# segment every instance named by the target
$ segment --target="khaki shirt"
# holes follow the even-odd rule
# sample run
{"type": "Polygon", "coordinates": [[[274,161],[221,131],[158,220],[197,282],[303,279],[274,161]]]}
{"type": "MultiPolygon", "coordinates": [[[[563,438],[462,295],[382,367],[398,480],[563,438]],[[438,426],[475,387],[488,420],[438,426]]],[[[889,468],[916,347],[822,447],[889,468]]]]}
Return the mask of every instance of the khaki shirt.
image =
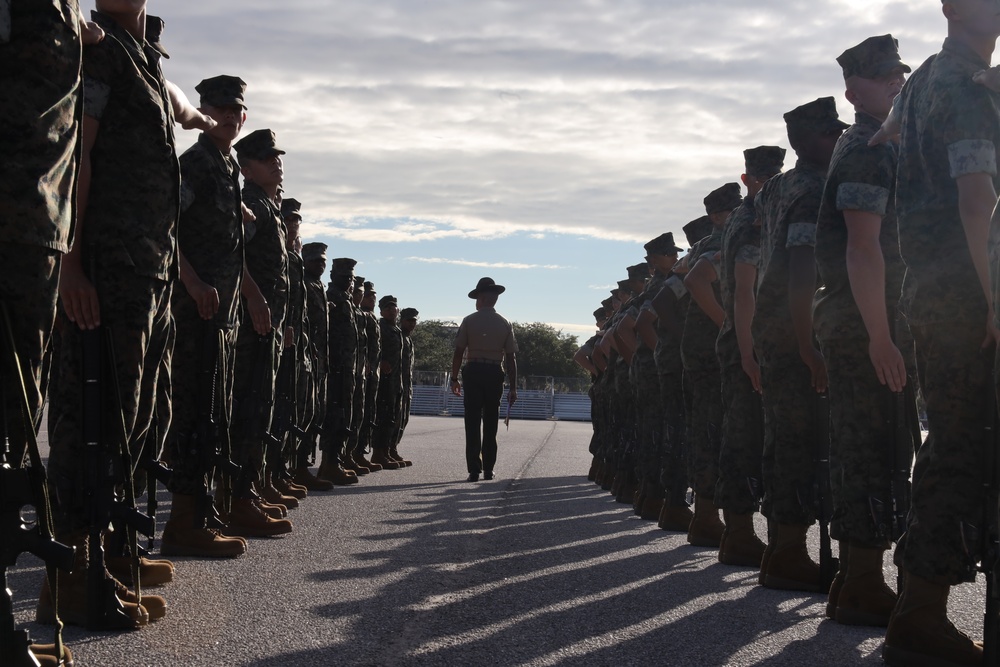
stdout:
{"type": "Polygon", "coordinates": [[[506,354],[513,354],[517,352],[517,347],[512,327],[509,322],[492,308],[483,308],[463,319],[456,340],[456,347],[466,347],[466,360],[488,360],[501,362],[506,354]]]}

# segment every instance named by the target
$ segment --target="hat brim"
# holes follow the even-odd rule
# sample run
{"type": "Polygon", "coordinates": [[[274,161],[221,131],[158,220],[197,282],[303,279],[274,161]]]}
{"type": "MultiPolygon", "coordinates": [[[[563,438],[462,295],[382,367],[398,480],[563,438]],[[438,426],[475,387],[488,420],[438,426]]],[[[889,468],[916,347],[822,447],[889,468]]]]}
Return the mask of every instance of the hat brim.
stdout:
{"type": "Polygon", "coordinates": [[[494,285],[475,289],[469,292],[468,296],[472,299],[476,299],[480,293],[490,293],[501,294],[506,290],[505,286],[499,285],[494,285]]]}
{"type": "Polygon", "coordinates": [[[204,107],[207,106],[218,107],[237,106],[241,107],[245,112],[248,108],[242,99],[231,97],[218,97],[208,98],[202,97],[200,100],[200,106],[204,107]]]}

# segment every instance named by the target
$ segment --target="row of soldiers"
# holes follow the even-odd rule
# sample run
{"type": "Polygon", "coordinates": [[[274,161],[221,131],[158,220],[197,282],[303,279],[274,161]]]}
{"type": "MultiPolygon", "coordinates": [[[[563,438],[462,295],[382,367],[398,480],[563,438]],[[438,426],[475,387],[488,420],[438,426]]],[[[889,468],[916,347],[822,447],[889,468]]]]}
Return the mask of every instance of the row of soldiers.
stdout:
{"type": "MultiPolygon", "coordinates": [[[[927,61],[904,87],[905,66],[891,35],[872,37],[837,57],[856,116],[852,126],[840,121],[833,97],[820,98],[784,114],[789,143],[798,161],[783,173],[785,150],[772,145],[744,150],[746,197],[737,183],[728,183],[704,197],[706,215],[683,226],[691,250],[682,258],[670,232],[647,242],[645,263],[635,264],[594,314],[600,331],[579,350],[575,360],[592,373],[593,434],[591,479],[664,530],[686,532],[689,544],[716,549],[720,563],[756,568],[763,587],[825,594],[827,616],[840,624],[888,627],[883,657],[890,665],[998,665],[996,588],[990,585],[985,648],[956,629],[946,615],[949,588],[995,567],[997,556],[997,443],[993,436],[997,396],[990,380],[997,334],[986,267],[986,233],[997,198],[996,150],[1000,145],[997,94],[982,84],[988,61],[969,34],[1000,36],[1000,22],[973,3],[944,1],[950,34],[941,53],[927,61]],[[883,579],[884,553],[894,544],[899,577],[894,587],[883,579]],[[922,443],[915,387],[926,403],[930,436],[922,443]],[[807,551],[807,531],[820,524],[820,562],[807,551]],[[753,518],[758,511],[768,519],[766,542],[756,535],[753,518]],[[885,138],[901,128],[900,145],[885,138]]],[[[989,255],[995,290],[1000,261],[989,255]]]]}
{"type": "MultiPolygon", "coordinates": [[[[301,203],[282,195],[284,153],[270,129],[239,136],[246,121],[245,83],[235,76],[215,76],[198,84],[198,109],[161,72],[163,20],[146,14],[146,3],[99,0],[91,22],[84,21],[75,0],[42,7],[29,3],[0,4],[0,53],[4,60],[0,131],[5,159],[0,184],[0,427],[4,444],[0,469],[0,528],[4,574],[22,552],[32,551],[48,564],[36,620],[60,627],[60,620],[102,631],[135,629],[166,615],[166,600],[142,589],[173,580],[173,564],[143,556],[138,536],[154,534],[157,479],[166,485],[173,498],[161,545],[164,556],[235,557],[247,551],[247,538],[278,536],[293,530],[287,515],[309,492],[358,483],[358,475],[412,465],[397,450],[408,420],[417,311],[376,295],[374,284],[354,274],[355,259],[333,259],[328,290],[324,285],[327,245],[300,242],[301,203]],[[47,397],[50,456],[46,471],[35,438],[47,397]],[[203,130],[193,147],[177,156],[174,125],[203,130]],[[20,517],[27,506],[35,508],[39,521],[29,526],[20,517]],[[146,515],[135,504],[144,487],[151,504],[146,515]],[[318,472],[309,470],[321,450],[318,472]]],[[[32,645],[26,633],[15,629],[9,590],[0,599],[0,664],[73,664],[57,630],[54,645],[32,645]]]]}

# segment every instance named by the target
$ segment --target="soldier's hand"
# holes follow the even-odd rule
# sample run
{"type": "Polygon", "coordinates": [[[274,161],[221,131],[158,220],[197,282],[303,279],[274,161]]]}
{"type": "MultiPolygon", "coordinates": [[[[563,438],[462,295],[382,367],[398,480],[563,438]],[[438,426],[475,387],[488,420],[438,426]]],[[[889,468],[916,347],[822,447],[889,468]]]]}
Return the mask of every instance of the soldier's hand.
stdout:
{"type": "Polygon", "coordinates": [[[295,341],[295,332],[294,328],[290,326],[286,326],[283,339],[283,348],[288,348],[293,346],[295,341]]]}
{"type": "Polygon", "coordinates": [[[243,220],[244,224],[256,221],[255,215],[249,207],[245,203],[241,203],[243,216],[243,220]]]}
{"type": "Polygon", "coordinates": [[[68,257],[61,264],[59,282],[59,295],[65,312],[68,318],[82,329],[87,330],[94,329],[100,325],[100,308],[97,292],[92,282],[88,279],[78,261],[67,261],[68,257]]]}
{"type": "Polygon", "coordinates": [[[742,368],[750,380],[755,392],[761,395],[762,391],[761,376],[760,367],[757,361],[753,357],[741,360],[742,368]]]}
{"type": "Polygon", "coordinates": [[[869,345],[869,354],[871,362],[882,385],[887,385],[890,390],[897,393],[903,390],[906,383],[906,370],[903,358],[898,348],[888,338],[884,340],[872,340],[869,345]]]}
{"type": "Polygon", "coordinates": [[[985,70],[980,70],[973,75],[973,81],[995,92],[1000,92],[1000,66],[996,66],[985,70]]]}
{"type": "Polygon", "coordinates": [[[461,397],[461,384],[458,379],[454,379],[450,381],[450,392],[456,396],[461,397]]]}
{"type": "Polygon", "coordinates": [[[901,100],[898,94],[888,116],[879,129],[868,142],[868,146],[874,146],[885,143],[889,141],[898,141],[901,128],[901,122],[899,104],[901,100]]]}
{"type": "Polygon", "coordinates": [[[261,335],[265,335],[271,332],[271,314],[266,300],[259,290],[255,290],[245,296],[246,302],[246,308],[251,318],[255,332],[261,335]]]}
{"type": "Polygon", "coordinates": [[[86,22],[81,16],[79,27],[80,27],[81,41],[83,45],[93,45],[102,41],[105,36],[105,32],[99,25],[94,22],[86,22]]]}
{"type": "Polygon", "coordinates": [[[186,130],[194,129],[204,131],[212,130],[218,123],[210,117],[196,110],[189,112],[188,116],[181,121],[181,127],[186,130]]]}
{"type": "Polygon", "coordinates": [[[199,316],[204,320],[210,320],[216,315],[219,309],[220,303],[218,292],[213,286],[195,277],[193,277],[184,283],[184,286],[197,305],[199,316]]]}
{"type": "Polygon", "coordinates": [[[817,393],[823,393],[826,391],[828,384],[827,372],[824,359],[819,350],[811,345],[804,349],[800,349],[800,356],[809,369],[811,376],[811,386],[815,389],[817,393]]]}
{"type": "Polygon", "coordinates": [[[510,387],[508,391],[508,404],[513,405],[517,400],[517,391],[515,387],[510,387]]]}

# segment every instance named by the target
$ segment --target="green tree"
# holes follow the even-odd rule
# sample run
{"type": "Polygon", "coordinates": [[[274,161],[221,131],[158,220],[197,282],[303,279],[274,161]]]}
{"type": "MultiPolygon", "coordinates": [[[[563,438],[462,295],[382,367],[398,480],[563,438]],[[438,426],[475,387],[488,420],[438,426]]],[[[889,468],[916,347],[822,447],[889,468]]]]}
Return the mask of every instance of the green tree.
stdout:
{"type": "Polygon", "coordinates": [[[414,371],[450,372],[458,326],[454,322],[438,320],[421,320],[411,335],[415,352],[415,360],[414,371]]]}
{"type": "Polygon", "coordinates": [[[519,351],[517,355],[519,376],[547,376],[567,378],[584,378],[588,375],[580,366],[573,362],[573,357],[579,347],[576,336],[566,334],[550,325],[540,322],[524,324],[516,322],[512,324],[519,351]]]}

